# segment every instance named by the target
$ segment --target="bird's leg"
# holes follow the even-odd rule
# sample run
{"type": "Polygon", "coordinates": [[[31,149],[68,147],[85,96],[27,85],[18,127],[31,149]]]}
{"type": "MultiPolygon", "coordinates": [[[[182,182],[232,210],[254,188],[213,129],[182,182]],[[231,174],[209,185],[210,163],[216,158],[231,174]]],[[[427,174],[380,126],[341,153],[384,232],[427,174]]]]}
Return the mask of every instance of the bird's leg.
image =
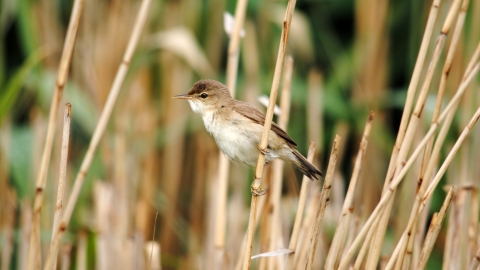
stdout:
{"type": "MultiPolygon", "coordinates": [[[[265,194],[266,194],[266,190],[261,186],[261,175],[260,178],[257,178],[256,170],[255,169],[254,176],[255,178],[252,184],[251,185],[251,191],[253,195],[257,196],[261,196],[265,194]]],[[[268,165],[270,163],[266,162],[264,166],[268,165]]],[[[258,146],[259,150],[260,152],[260,148],[258,146]]]]}

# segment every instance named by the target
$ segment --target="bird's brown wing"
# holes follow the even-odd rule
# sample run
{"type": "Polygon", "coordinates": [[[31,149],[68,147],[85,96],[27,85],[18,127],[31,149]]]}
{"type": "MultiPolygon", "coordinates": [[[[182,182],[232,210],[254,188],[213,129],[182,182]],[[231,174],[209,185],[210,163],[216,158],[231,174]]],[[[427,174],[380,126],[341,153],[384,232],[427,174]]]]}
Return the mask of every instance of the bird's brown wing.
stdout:
{"type": "MultiPolygon", "coordinates": [[[[265,122],[265,115],[260,111],[252,105],[248,103],[236,100],[234,110],[245,117],[250,119],[255,122],[263,126],[265,122]]],[[[292,146],[298,146],[289,135],[275,123],[272,120],[271,130],[286,141],[286,142],[292,146]]]]}

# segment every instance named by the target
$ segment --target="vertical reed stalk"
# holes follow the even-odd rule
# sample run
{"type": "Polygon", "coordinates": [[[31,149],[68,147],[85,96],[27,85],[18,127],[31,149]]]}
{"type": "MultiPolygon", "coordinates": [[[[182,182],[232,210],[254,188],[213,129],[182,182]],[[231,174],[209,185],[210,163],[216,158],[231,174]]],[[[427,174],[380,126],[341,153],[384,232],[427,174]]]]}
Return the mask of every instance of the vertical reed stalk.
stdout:
{"type": "Polygon", "coordinates": [[[336,135],[333,144],[328,167],[321,194],[319,207],[317,211],[314,228],[311,234],[311,240],[309,252],[307,259],[307,263],[305,269],[311,270],[313,265],[315,254],[316,249],[318,241],[318,237],[321,227],[325,211],[327,204],[330,199],[329,196],[335,171],[336,161],[337,163],[339,145],[341,140],[340,136],[336,135]]]}
{"type": "Polygon", "coordinates": [[[472,260],[470,264],[468,269],[470,270],[474,270],[478,269],[478,268],[480,264],[480,249],[478,249],[476,253],[474,258],[472,260]]]}
{"type": "MultiPolygon", "coordinates": [[[[216,269],[221,269],[223,264],[223,260],[225,249],[226,219],[229,168],[230,162],[219,150],[219,165],[217,181],[217,188],[218,192],[215,198],[217,201],[217,206],[215,220],[215,247],[217,252],[216,257],[216,269]]],[[[237,3],[235,13],[235,22],[233,30],[231,34],[228,51],[227,72],[226,84],[233,97],[235,96],[240,48],[240,33],[244,25],[248,0],[239,0],[237,3]]]]}
{"type": "MultiPolygon", "coordinates": [[[[438,10],[441,0],[433,0],[423,38],[417,58],[410,83],[407,91],[407,95],[399,129],[392,153],[384,184],[383,193],[385,193],[390,180],[393,176],[397,162],[397,157],[404,140],[410,113],[412,109],[415,96],[420,77],[426,56],[430,40],[433,32],[433,28],[438,14],[438,10]]],[[[380,251],[379,247],[381,239],[376,241],[376,251],[370,253],[372,257],[369,256],[370,265],[376,265],[380,251]]],[[[386,220],[382,223],[386,225],[386,220]]],[[[376,229],[375,225],[372,229],[376,229]]]]}
{"type": "MultiPolygon", "coordinates": [[[[270,223],[270,241],[269,250],[274,251],[277,247],[284,246],[279,243],[282,222],[280,217],[281,197],[284,161],[276,160],[273,163],[272,189],[270,199],[271,218],[270,223]]],[[[287,129],[289,119],[291,98],[291,86],[293,70],[293,57],[287,56],[285,70],[283,77],[283,85],[281,95],[280,106],[281,112],[278,120],[278,124],[285,132],[287,129]]],[[[268,258],[268,269],[273,270],[281,268],[277,263],[280,256],[272,256],[268,258]]]]}
{"type": "Polygon", "coordinates": [[[258,196],[264,193],[261,187],[261,180],[265,163],[265,156],[264,152],[266,148],[268,140],[268,136],[271,128],[274,108],[276,103],[276,99],[281,75],[284,62],[289,31],[295,7],[296,0],[289,0],[283,24],[279,50],[278,52],[272,85],[270,93],[270,99],[265,118],[265,122],[261,140],[259,147],[260,151],[255,171],[255,178],[251,186],[252,194],[251,205],[249,219],[249,224],[247,229],[247,233],[243,266],[244,270],[250,269],[251,254],[252,250],[254,232],[255,216],[257,206],[258,196]]]}
{"type": "Polygon", "coordinates": [[[69,199],[62,219],[55,237],[52,242],[52,246],[49,252],[47,261],[43,269],[48,270],[52,268],[54,263],[54,254],[56,254],[60,245],[60,241],[67,228],[68,225],[77,201],[87,172],[92,162],[94,154],[104,132],[114,107],[117,98],[124,80],[128,71],[133,54],[140,38],[141,33],[147,17],[151,0],[143,0],[127,47],[121,64],[119,68],[101,115],[94,132],[90,144],[75,180],[70,199],[69,199]]]}
{"type": "Polygon", "coordinates": [[[84,231],[80,231],[78,237],[77,249],[76,258],[76,269],[79,270],[87,270],[87,233],[84,231]]]}
{"type": "MultiPolygon", "coordinates": [[[[311,179],[303,175],[302,181],[298,203],[297,211],[295,217],[292,233],[290,239],[289,245],[289,249],[294,252],[288,254],[286,262],[286,270],[293,270],[295,263],[295,256],[299,256],[295,252],[297,249],[297,245],[299,241],[299,236],[306,204],[307,196],[311,179]]],[[[311,141],[309,147],[307,158],[308,162],[313,162],[315,151],[316,143],[313,141],[311,141]]]]}
{"type": "MultiPolygon", "coordinates": [[[[425,136],[419,144],[408,160],[401,163],[402,165],[399,169],[398,173],[392,180],[386,192],[368,219],[350,247],[346,255],[342,260],[339,269],[346,269],[348,262],[352,259],[356,249],[370,229],[372,224],[375,222],[383,210],[386,204],[394,193],[394,191],[405,175],[428,141],[434,134],[439,125],[447,116],[459,100],[480,67],[480,62],[472,70],[465,81],[460,86],[457,92],[446,107],[438,119],[438,121],[432,124],[425,136]]],[[[471,121],[475,120],[475,115],[471,121]]],[[[466,128],[470,127],[470,122],[469,124],[466,128]]]]}
{"type": "Polygon", "coordinates": [[[36,187],[33,210],[33,222],[32,231],[30,235],[30,241],[29,254],[27,268],[29,270],[39,269],[40,265],[38,264],[40,257],[40,215],[43,202],[50,158],[53,145],[54,134],[56,127],[56,120],[59,105],[67,79],[76,39],[81,16],[85,0],[76,0],[74,2],[66,36],[56,80],[54,92],[51,102],[49,116],[47,132],[41,163],[40,170],[37,176],[36,187]]]}
{"type": "MultiPolygon", "coordinates": [[[[424,173],[424,179],[430,179],[433,173],[439,158],[441,148],[448,132],[454,116],[454,113],[458,106],[457,102],[454,107],[455,109],[448,114],[446,119],[436,140],[434,146],[424,173]]],[[[398,249],[399,247],[405,244],[406,237],[411,233],[413,233],[413,228],[418,218],[418,210],[420,206],[420,201],[428,185],[429,181],[425,181],[420,183],[417,193],[412,211],[409,222],[399,243],[398,249]]],[[[463,81],[467,80],[467,74],[471,69],[472,65],[469,64],[469,69],[468,67],[464,76],[463,81]]],[[[475,57],[471,59],[470,63],[473,63],[478,60],[475,57]]],[[[392,264],[396,257],[396,256],[392,256],[391,258],[392,264]]]]}
{"type": "MultiPolygon", "coordinates": [[[[52,233],[52,242],[57,232],[58,226],[63,214],[63,201],[66,178],[67,166],[69,146],[70,124],[71,120],[71,104],[67,103],[65,106],[64,121],[63,126],[62,145],[60,166],[60,170],[58,183],[56,204],[54,218],[52,233]]],[[[53,269],[56,269],[57,254],[54,254],[54,264],[53,269]]]]}
{"type": "MultiPolygon", "coordinates": [[[[307,112],[307,118],[308,140],[311,141],[319,141],[318,146],[316,149],[316,154],[320,154],[323,153],[323,130],[324,125],[323,108],[323,90],[323,76],[321,72],[313,68],[309,73],[308,80],[308,89],[307,112]]],[[[320,159],[320,156],[316,157],[320,159]]]]}
{"type": "MultiPolygon", "coordinates": [[[[68,270],[70,269],[71,261],[71,255],[72,245],[70,244],[65,244],[62,246],[61,253],[61,270],[68,270]]],[[[77,268],[79,270],[83,270],[78,268],[77,268]]]]}
{"type": "Polygon", "coordinates": [[[448,192],[443,204],[439,212],[434,214],[422,249],[418,265],[416,269],[424,269],[429,258],[434,245],[444,220],[445,216],[454,194],[455,194],[455,188],[451,187],[448,192]]]}
{"type": "Polygon", "coordinates": [[[364,133],[360,145],[359,151],[357,155],[354,168],[347,193],[344,202],[338,223],[336,229],[328,254],[325,265],[326,269],[335,269],[338,265],[344,246],[352,213],[352,209],[355,207],[353,201],[355,190],[359,177],[363,159],[365,155],[368,143],[368,138],[370,134],[372,121],[373,121],[373,112],[370,112],[364,131],[364,133]]]}
{"type": "MultiPolygon", "coordinates": [[[[452,40],[448,51],[446,60],[444,65],[440,82],[440,86],[438,91],[436,104],[432,118],[432,122],[436,121],[440,113],[444,94],[449,73],[452,66],[453,58],[454,57],[463,27],[468,6],[469,0],[464,0],[460,10],[452,37],[452,40]]],[[[405,258],[403,264],[404,270],[410,263],[411,255],[413,252],[413,247],[416,234],[415,231],[416,227],[414,223],[408,235],[408,240],[407,247],[404,252],[405,258]]],[[[431,160],[436,160],[435,158],[431,158],[430,153],[433,143],[433,139],[431,139],[427,145],[422,164],[422,168],[426,168],[427,163],[431,160]]],[[[430,175],[426,176],[422,170],[418,183],[420,183],[417,191],[421,191],[421,186],[424,182],[428,183],[430,179],[430,175]]],[[[415,213],[415,210],[410,213],[415,213]]]]}

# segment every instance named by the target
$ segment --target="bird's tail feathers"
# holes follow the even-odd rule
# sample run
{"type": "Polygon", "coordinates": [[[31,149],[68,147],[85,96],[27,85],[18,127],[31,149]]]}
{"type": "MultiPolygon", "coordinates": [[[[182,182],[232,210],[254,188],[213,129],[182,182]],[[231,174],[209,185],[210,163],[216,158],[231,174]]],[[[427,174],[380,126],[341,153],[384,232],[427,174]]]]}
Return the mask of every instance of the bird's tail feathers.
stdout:
{"type": "Polygon", "coordinates": [[[308,177],[312,180],[315,179],[319,180],[318,176],[319,177],[324,178],[324,174],[317,167],[311,163],[301,154],[295,149],[291,149],[294,151],[292,151],[295,157],[295,159],[291,161],[295,167],[296,167],[301,170],[304,175],[308,177]]]}

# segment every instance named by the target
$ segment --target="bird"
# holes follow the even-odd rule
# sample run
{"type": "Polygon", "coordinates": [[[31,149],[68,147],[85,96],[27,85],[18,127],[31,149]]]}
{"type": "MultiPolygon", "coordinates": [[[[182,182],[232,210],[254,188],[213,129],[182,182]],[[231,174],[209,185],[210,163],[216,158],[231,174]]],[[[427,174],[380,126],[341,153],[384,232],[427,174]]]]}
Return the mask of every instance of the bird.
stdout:
{"type": "Polygon", "coordinates": [[[240,101],[233,98],[227,86],[215,80],[209,79],[204,79],[196,82],[186,94],[177,95],[172,98],[187,100],[193,112],[199,114],[202,118],[206,130],[212,135],[215,140],[217,145],[228,158],[235,163],[256,166],[259,150],[265,154],[265,163],[268,163],[275,159],[280,159],[284,161],[289,162],[311,180],[315,179],[324,178],[324,174],[314,165],[307,160],[296,148],[297,144],[286,132],[273,122],[269,134],[267,146],[264,151],[259,148],[266,116],[254,106],[246,102],[240,101]]]}

